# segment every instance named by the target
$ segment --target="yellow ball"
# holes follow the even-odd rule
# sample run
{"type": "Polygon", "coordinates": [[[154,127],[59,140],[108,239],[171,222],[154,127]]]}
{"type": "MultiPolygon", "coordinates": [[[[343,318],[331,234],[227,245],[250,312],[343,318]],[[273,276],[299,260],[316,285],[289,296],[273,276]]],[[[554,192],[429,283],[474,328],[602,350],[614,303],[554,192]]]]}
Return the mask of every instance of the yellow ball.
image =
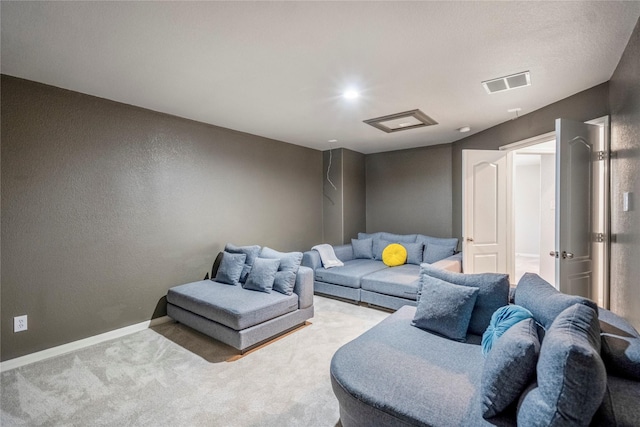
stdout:
{"type": "Polygon", "coordinates": [[[400,244],[395,243],[389,245],[383,250],[382,255],[382,259],[385,264],[390,267],[397,266],[405,264],[407,257],[407,250],[400,244]]]}

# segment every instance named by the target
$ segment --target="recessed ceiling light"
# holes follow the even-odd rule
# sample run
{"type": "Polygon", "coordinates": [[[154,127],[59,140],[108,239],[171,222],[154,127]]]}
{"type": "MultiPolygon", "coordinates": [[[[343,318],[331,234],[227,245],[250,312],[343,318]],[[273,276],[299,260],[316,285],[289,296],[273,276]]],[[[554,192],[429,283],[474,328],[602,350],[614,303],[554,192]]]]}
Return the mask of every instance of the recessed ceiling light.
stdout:
{"type": "Polygon", "coordinates": [[[358,98],[360,94],[356,90],[351,89],[344,91],[342,95],[345,99],[349,99],[350,100],[358,98]]]}
{"type": "Polygon", "coordinates": [[[330,143],[334,143],[339,141],[336,139],[332,139],[327,141],[330,143]]]}
{"type": "Polygon", "coordinates": [[[521,110],[521,108],[511,108],[513,109],[508,109],[507,112],[511,113],[516,112],[520,112],[521,110]]]}
{"type": "Polygon", "coordinates": [[[462,127],[458,129],[457,130],[462,133],[465,133],[470,131],[472,129],[468,126],[463,126],[465,127],[462,127]]]}

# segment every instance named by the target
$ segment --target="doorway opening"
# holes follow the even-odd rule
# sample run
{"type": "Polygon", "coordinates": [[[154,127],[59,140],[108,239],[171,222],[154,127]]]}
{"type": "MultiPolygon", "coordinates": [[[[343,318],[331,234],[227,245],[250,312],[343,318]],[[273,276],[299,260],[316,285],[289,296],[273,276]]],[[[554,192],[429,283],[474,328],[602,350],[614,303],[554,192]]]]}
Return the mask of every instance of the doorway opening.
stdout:
{"type": "Polygon", "coordinates": [[[523,148],[513,150],[513,166],[514,170],[513,187],[513,220],[514,256],[514,284],[527,272],[536,273],[555,287],[555,260],[549,256],[549,249],[554,247],[555,231],[555,151],[556,147],[554,136],[549,139],[523,148]]]}

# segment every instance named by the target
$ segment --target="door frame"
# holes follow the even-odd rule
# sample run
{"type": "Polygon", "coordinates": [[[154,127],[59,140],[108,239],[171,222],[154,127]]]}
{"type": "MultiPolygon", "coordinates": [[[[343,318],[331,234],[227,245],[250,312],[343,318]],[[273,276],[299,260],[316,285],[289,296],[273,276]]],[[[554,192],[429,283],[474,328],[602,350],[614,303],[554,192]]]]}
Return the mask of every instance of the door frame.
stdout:
{"type": "MultiPolygon", "coordinates": [[[[610,187],[611,183],[610,174],[610,116],[606,115],[598,118],[586,121],[584,123],[599,126],[605,154],[604,159],[604,178],[602,199],[604,204],[602,215],[603,215],[603,222],[602,227],[604,236],[602,261],[602,288],[599,293],[598,298],[598,303],[603,307],[608,309],[610,306],[610,273],[611,253],[610,249],[611,239],[611,198],[610,187]]],[[[556,130],[498,147],[500,151],[512,151],[541,143],[555,138],[556,130]]],[[[508,239],[511,239],[510,245],[513,249],[515,243],[513,240],[515,235],[513,209],[510,209],[508,239]]],[[[507,263],[513,269],[515,266],[514,258],[516,254],[511,251],[509,257],[512,260],[507,263]]],[[[511,193],[508,203],[513,204],[513,196],[511,193]]],[[[513,278],[515,271],[510,271],[510,274],[513,278]]]]}

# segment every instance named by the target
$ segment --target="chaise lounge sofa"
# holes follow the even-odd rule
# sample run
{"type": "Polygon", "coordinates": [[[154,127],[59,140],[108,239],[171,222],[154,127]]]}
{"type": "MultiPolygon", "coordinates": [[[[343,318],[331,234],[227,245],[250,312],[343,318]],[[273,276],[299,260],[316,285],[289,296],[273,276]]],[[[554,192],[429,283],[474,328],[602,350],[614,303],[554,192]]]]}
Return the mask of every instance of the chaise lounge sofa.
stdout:
{"type": "Polygon", "coordinates": [[[211,278],[169,288],[167,295],[167,314],[173,319],[243,352],[302,324],[314,315],[313,298],[313,273],[309,268],[301,266],[302,252],[282,253],[266,247],[252,246],[239,247],[227,245],[224,252],[219,253],[212,267],[211,278]]]}
{"type": "Polygon", "coordinates": [[[420,268],[420,263],[428,263],[439,268],[456,272],[460,272],[462,268],[462,254],[456,252],[458,238],[438,238],[417,234],[402,235],[384,232],[370,233],[361,233],[349,244],[335,246],[334,251],[338,259],[343,262],[344,266],[325,269],[318,252],[313,250],[304,253],[302,264],[314,270],[314,293],[336,297],[357,303],[362,302],[381,307],[396,310],[405,305],[416,305],[420,268]],[[385,247],[392,243],[399,243],[407,249],[407,262],[401,266],[389,267],[382,262],[382,253],[385,247]]]}
{"type": "Polygon", "coordinates": [[[341,423],[345,427],[372,426],[567,426],[571,425],[640,426],[640,335],[626,320],[607,310],[597,308],[594,303],[584,298],[562,294],[535,274],[525,274],[515,290],[515,303],[529,310],[534,317],[515,324],[496,340],[485,358],[476,320],[488,321],[482,311],[499,304],[507,305],[508,283],[497,276],[455,274],[426,267],[421,275],[467,286],[479,286],[478,293],[464,343],[414,326],[421,307],[404,306],[372,329],[342,347],[334,354],[330,369],[333,390],[339,402],[341,423]]]}

